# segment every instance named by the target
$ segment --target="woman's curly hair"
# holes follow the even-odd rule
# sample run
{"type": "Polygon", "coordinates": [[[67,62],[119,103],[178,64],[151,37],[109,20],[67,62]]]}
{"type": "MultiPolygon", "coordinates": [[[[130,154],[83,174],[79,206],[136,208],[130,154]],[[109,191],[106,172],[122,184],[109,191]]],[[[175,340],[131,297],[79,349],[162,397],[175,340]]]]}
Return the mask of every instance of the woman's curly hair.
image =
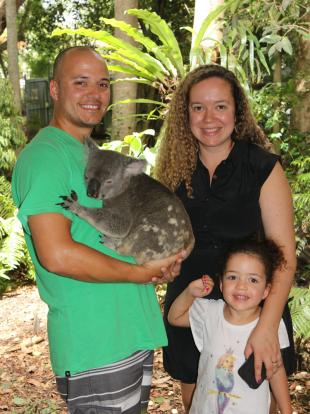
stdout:
{"type": "Polygon", "coordinates": [[[164,134],[161,140],[155,168],[155,177],[169,188],[174,191],[178,188],[181,183],[184,183],[188,194],[192,195],[191,177],[196,167],[198,155],[198,141],[192,133],[189,124],[189,96],[192,86],[210,77],[217,77],[226,80],[231,86],[235,104],[235,110],[236,124],[232,136],[232,140],[244,140],[255,143],[264,147],[270,149],[269,143],[263,132],[257,124],[251,112],[249,104],[242,87],[233,73],[225,68],[214,64],[201,66],[188,73],[188,75],[179,84],[172,98],[167,118],[164,127],[164,134]]]}

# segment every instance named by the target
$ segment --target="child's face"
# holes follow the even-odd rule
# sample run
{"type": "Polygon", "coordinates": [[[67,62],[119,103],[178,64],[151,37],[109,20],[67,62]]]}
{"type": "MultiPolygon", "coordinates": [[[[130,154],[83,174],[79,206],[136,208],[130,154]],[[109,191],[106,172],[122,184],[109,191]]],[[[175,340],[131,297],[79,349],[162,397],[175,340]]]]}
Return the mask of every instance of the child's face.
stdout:
{"type": "Polygon", "coordinates": [[[261,300],[265,299],[268,294],[270,289],[270,285],[266,283],[265,269],[263,264],[257,256],[244,253],[236,253],[228,260],[221,284],[221,288],[225,302],[236,310],[244,311],[254,309],[258,306],[261,300]]]}

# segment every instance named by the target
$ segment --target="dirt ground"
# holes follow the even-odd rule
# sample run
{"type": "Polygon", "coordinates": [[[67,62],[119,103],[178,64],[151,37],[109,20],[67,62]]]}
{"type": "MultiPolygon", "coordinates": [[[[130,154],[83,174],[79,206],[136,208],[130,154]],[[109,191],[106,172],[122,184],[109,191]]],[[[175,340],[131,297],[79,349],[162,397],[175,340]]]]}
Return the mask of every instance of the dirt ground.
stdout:
{"type": "MultiPolygon", "coordinates": [[[[39,299],[36,287],[27,286],[4,295],[0,302],[0,413],[47,414],[55,413],[62,414],[66,413],[65,405],[58,396],[55,386],[54,378],[49,364],[48,347],[46,335],[46,305],[39,299]]],[[[169,413],[174,414],[183,414],[179,384],[163,371],[162,364],[161,351],[157,350],[155,354],[155,361],[151,399],[148,412],[155,414],[169,413]]],[[[310,386],[310,372],[302,371],[289,378],[289,385],[295,414],[305,414],[310,412],[309,390],[310,386]]]]}

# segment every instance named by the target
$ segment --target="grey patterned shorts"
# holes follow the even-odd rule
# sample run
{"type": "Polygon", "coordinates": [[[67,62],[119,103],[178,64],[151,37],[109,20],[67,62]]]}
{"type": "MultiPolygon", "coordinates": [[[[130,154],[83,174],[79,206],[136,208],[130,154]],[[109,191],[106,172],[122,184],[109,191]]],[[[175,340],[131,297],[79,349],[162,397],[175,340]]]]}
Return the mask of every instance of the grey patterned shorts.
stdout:
{"type": "Polygon", "coordinates": [[[146,413],[150,392],[153,364],[154,351],[140,351],[121,361],[98,368],[72,375],[72,377],[68,372],[66,377],[62,377],[56,376],[56,382],[58,390],[62,398],[66,401],[69,414],[117,414],[121,413],[132,414],[137,414],[146,413]]]}

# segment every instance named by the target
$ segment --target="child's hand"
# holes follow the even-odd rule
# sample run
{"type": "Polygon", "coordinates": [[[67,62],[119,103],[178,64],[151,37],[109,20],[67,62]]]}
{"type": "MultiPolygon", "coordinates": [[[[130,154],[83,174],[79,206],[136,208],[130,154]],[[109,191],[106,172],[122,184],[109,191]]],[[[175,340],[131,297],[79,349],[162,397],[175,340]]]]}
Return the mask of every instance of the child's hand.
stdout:
{"type": "Polygon", "coordinates": [[[214,282],[212,278],[211,278],[207,275],[203,275],[201,278],[203,284],[205,295],[205,296],[209,294],[210,294],[213,289],[214,285],[214,282]]]}
{"type": "Polygon", "coordinates": [[[206,296],[211,293],[212,290],[214,286],[214,282],[208,275],[204,275],[200,278],[195,280],[189,284],[188,288],[190,292],[191,295],[195,297],[202,297],[206,296]]]}

